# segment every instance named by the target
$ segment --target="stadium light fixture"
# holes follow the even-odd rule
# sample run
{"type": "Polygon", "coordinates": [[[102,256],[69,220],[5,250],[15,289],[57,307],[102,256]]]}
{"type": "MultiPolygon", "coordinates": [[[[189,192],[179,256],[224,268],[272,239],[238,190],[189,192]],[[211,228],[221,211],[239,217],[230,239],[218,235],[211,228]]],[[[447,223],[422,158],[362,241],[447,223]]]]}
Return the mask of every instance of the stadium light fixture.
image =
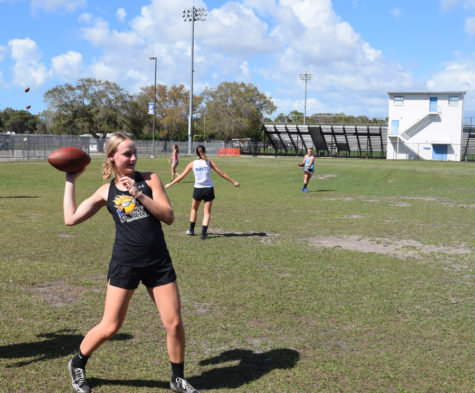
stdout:
{"type": "Polygon", "coordinates": [[[192,132],[193,110],[193,88],[194,66],[193,67],[194,59],[194,21],[205,21],[207,14],[206,9],[202,8],[195,8],[194,6],[190,9],[185,9],[183,12],[183,18],[185,22],[191,22],[192,29],[191,54],[191,79],[190,90],[189,107],[188,130],[188,154],[191,154],[192,144],[192,132]]]}
{"type": "Polygon", "coordinates": [[[157,104],[156,95],[156,87],[157,67],[157,57],[151,57],[148,59],[156,61],[155,62],[155,66],[154,87],[154,104],[153,115],[153,119],[152,148],[152,153],[151,158],[155,158],[155,134],[156,126],[155,128],[156,120],[156,102],[157,104]]]}
{"type": "Polygon", "coordinates": [[[307,90],[307,82],[311,80],[313,76],[312,74],[307,71],[306,71],[303,73],[299,74],[299,78],[305,82],[305,91],[304,110],[304,126],[306,123],[306,116],[307,90]]]}

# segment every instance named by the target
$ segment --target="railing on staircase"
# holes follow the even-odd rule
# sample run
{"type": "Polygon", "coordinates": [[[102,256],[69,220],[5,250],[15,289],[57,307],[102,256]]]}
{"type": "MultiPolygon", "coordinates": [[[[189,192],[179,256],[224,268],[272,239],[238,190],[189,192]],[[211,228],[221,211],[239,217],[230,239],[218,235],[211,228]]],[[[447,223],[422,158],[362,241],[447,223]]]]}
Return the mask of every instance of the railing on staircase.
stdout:
{"type": "Polygon", "coordinates": [[[436,117],[440,116],[441,111],[439,106],[437,106],[437,111],[435,112],[430,112],[425,115],[414,123],[408,128],[399,135],[406,140],[410,139],[411,138],[416,134],[429,125],[434,119],[436,117]]]}

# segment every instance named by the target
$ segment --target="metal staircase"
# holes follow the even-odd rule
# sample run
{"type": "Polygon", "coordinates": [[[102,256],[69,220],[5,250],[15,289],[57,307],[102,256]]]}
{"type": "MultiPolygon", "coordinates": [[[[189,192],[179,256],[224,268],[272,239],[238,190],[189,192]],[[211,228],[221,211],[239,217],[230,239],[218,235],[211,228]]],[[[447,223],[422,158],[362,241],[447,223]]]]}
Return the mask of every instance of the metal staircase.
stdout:
{"type": "Polygon", "coordinates": [[[399,135],[405,140],[409,140],[411,138],[434,121],[439,120],[440,120],[440,117],[439,112],[430,112],[425,115],[425,116],[418,120],[412,125],[399,135]]]}

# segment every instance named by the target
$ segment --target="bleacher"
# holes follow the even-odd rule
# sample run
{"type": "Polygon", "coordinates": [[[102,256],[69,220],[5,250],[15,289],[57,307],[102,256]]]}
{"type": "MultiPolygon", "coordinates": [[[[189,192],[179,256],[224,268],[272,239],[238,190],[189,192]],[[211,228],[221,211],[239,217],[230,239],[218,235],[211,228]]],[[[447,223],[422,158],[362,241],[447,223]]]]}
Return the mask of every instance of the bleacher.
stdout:
{"type": "Polygon", "coordinates": [[[263,129],[268,139],[274,150],[275,154],[294,155],[302,154],[310,147],[314,147],[316,156],[343,157],[373,157],[384,158],[386,153],[386,147],[387,125],[369,125],[365,126],[350,124],[315,124],[307,125],[287,124],[267,123],[263,125],[263,129]]]}
{"type": "Polygon", "coordinates": [[[475,126],[471,124],[464,124],[463,129],[461,145],[462,149],[461,148],[462,160],[475,160],[475,126]]]}

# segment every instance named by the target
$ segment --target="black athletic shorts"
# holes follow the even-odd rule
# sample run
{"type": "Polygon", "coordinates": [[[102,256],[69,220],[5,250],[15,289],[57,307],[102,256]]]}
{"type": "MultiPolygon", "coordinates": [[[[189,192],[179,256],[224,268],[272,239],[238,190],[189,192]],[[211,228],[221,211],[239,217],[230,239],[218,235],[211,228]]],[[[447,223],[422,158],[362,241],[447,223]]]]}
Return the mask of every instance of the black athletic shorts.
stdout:
{"type": "Polygon", "coordinates": [[[132,290],[137,288],[141,280],[147,288],[152,288],[170,283],[176,281],[176,274],[171,263],[166,265],[160,264],[155,264],[144,267],[131,267],[110,262],[108,274],[108,278],[110,285],[124,289],[132,290]]]}
{"type": "Polygon", "coordinates": [[[193,200],[200,201],[204,200],[206,202],[211,201],[215,199],[214,189],[215,188],[212,187],[208,188],[194,188],[193,196],[193,200]]]}

